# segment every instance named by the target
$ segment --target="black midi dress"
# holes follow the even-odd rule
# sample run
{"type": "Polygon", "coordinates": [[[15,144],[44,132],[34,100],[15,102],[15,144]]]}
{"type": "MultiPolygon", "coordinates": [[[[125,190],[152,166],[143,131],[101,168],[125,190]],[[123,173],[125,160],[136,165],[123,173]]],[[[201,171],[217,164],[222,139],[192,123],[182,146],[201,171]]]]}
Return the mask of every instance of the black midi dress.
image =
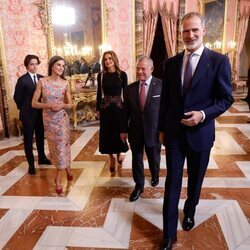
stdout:
{"type": "Polygon", "coordinates": [[[100,153],[105,154],[116,154],[121,152],[125,152],[129,149],[127,143],[123,143],[120,138],[120,122],[122,111],[122,105],[123,101],[126,96],[127,86],[127,76],[125,72],[121,70],[120,74],[117,72],[112,72],[99,73],[97,78],[98,82],[97,99],[96,110],[99,111],[100,117],[99,145],[99,149],[100,153]]]}

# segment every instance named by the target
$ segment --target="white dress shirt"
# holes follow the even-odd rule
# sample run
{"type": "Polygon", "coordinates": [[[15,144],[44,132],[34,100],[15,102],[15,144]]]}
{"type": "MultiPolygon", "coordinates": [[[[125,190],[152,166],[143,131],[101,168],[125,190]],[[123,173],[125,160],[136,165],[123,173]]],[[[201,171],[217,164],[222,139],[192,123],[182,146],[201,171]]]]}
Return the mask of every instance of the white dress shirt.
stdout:
{"type": "Polygon", "coordinates": [[[32,80],[35,85],[36,83],[37,85],[38,81],[37,75],[28,71],[29,75],[30,75],[32,80]],[[34,82],[34,77],[35,75],[36,82],[34,82]]]}

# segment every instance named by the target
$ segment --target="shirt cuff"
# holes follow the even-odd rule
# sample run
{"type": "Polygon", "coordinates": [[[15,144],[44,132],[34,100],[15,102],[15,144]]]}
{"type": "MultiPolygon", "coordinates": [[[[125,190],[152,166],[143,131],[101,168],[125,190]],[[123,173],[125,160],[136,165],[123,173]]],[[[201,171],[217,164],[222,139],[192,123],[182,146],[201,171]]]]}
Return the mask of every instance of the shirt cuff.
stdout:
{"type": "Polygon", "coordinates": [[[200,122],[201,123],[205,120],[206,116],[205,117],[205,112],[202,110],[199,111],[202,113],[202,118],[200,122]]]}

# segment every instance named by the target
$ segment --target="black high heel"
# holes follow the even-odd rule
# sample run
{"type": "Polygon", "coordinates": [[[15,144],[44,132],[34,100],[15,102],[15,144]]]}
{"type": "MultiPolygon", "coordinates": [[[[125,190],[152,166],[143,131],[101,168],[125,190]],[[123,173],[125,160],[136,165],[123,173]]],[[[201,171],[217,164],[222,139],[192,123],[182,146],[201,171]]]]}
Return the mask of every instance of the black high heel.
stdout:
{"type": "Polygon", "coordinates": [[[110,160],[110,164],[109,169],[111,173],[114,173],[115,171],[115,161],[116,163],[115,157],[112,157],[110,160]]]}

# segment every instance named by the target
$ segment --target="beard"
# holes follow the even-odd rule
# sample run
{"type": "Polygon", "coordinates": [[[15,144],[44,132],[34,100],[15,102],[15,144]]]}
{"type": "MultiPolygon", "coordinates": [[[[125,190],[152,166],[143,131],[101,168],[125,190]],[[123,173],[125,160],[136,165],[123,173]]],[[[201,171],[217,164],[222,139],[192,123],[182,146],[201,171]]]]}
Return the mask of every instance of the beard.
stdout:
{"type": "Polygon", "coordinates": [[[202,41],[199,39],[197,40],[186,42],[184,42],[184,44],[187,50],[195,50],[199,48],[202,44],[202,41]]]}

